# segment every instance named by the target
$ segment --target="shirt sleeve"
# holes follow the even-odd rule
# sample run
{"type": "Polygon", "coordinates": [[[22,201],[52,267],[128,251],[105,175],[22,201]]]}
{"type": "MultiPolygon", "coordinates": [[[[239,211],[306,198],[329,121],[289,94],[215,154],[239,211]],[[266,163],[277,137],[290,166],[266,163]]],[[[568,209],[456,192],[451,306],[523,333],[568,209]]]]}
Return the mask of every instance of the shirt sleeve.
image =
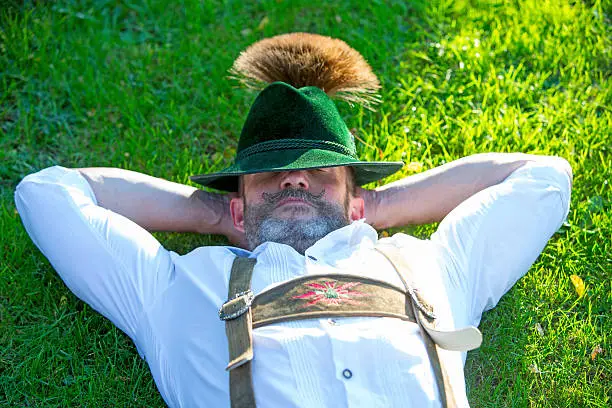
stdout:
{"type": "Polygon", "coordinates": [[[25,177],[16,188],[15,203],[25,228],[34,243],[47,258],[70,290],[77,296],[110,320],[136,342],[139,321],[143,312],[169,284],[174,271],[171,253],[161,246],[159,242],[147,231],[123,216],[98,206],[95,196],[88,182],[77,170],[54,166],[25,177]]]}
{"type": "Polygon", "coordinates": [[[479,192],[462,203],[443,220],[431,240],[439,245],[450,260],[447,270],[449,281],[464,294],[468,314],[472,320],[472,324],[478,325],[483,311],[493,308],[504,294],[525,274],[544,248],[547,242],[563,223],[569,211],[571,184],[571,168],[565,159],[542,156],[521,166],[502,182],[479,192]]]}

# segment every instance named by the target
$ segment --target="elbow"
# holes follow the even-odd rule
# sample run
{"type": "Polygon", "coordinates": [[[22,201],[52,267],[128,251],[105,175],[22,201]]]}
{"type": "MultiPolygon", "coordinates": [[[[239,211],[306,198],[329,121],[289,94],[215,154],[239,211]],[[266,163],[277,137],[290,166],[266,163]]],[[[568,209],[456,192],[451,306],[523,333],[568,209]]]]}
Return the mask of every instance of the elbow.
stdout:
{"type": "Polygon", "coordinates": [[[33,173],[25,177],[19,182],[14,191],[14,202],[16,210],[20,217],[22,222],[26,228],[37,219],[40,218],[39,211],[41,207],[49,207],[49,193],[46,191],[44,183],[36,178],[37,173],[33,173]]]}
{"type": "Polygon", "coordinates": [[[562,179],[560,183],[559,187],[562,192],[562,200],[565,207],[565,214],[564,219],[566,218],[569,212],[570,203],[572,186],[573,186],[573,171],[571,166],[569,162],[565,159],[561,157],[555,157],[556,169],[562,179]]]}
{"type": "Polygon", "coordinates": [[[50,207],[53,201],[57,199],[59,190],[67,188],[62,183],[62,178],[67,174],[69,174],[69,170],[58,166],[53,166],[25,176],[16,186],[14,194],[14,201],[17,209],[22,218],[28,214],[32,216],[39,212],[40,208],[46,208],[50,207]]]}
{"type": "Polygon", "coordinates": [[[35,203],[37,195],[37,187],[36,183],[32,182],[30,176],[23,178],[16,187],[14,194],[14,199],[15,207],[23,225],[36,244],[36,241],[31,232],[31,226],[35,221],[36,213],[35,209],[36,207],[35,203]]]}
{"type": "Polygon", "coordinates": [[[27,176],[21,180],[18,184],[15,189],[14,195],[14,199],[15,205],[19,214],[23,216],[24,208],[25,210],[25,205],[28,201],[28,197],[32,194],[32,190],[33,186],[29,179],[30,176],[27,176]]]}
{"type": "Polygon", "coordinates": [[[554,173],[554,183],[560,190],[564,192],[567,200],[569,203],[569,195],[570,195],[573,183],[573,171],[571,166],[569,162],[564,158],[557,156],[547,156],[548,161],[547,165],[551,167],[551,172],[554,173]]]}
{"type": "Polygon", "coordinates": [[[14,194],[15,199],[15,203],[27,201],[30,198],[39,196],[43,193],[44,187],[49,181],[47,175],[53,167],[46,169],[27,175],[17,184],[14,194]]]}
{"type": "Polygon", "coordinates": [[[573,171],[571,165],[565,158],[558,156],[530,155],[525,155],[529,158],[524,159],[523,166],[532,166],[546,169],[548,176],[547,178],[563,187],[566,187],[570,191],[573,183],[573,171]]]}
{"type": "Polygon", "coordinates": [[[552,163],[552,167],[556,170],[560,177],[564,179],[564,185],[565,183],[570,191],[573,183],[573,173],[572,168],[569,162],[564,158],[557,156],[550,156],[549,158],[552,163]]]}
{"type": "Polygon", "coordinates": [[[571,198],[571,192],[573,181],[573,173],[572,168],[568,161],[561,157],[556,156],[530,155],[523,155],[523,163],[509,178],[523,180],[540,190],[545,194],[555,194],[559,199],[561,204],[559,208],[563,220],[568,216],[571,198]]]}
{"type": "Polygon", "coordinates": [[[568,216],[571,197],[571,191],[573,183],[573,171],[569,162],[564,158],[557,156],[540,156],[540,159],[536,160],[536,166],[541,167],[545,173],[541,175],[546,179],[548,187],[558,193],[562,204],[563,216],[563,220],[568,216]]]}

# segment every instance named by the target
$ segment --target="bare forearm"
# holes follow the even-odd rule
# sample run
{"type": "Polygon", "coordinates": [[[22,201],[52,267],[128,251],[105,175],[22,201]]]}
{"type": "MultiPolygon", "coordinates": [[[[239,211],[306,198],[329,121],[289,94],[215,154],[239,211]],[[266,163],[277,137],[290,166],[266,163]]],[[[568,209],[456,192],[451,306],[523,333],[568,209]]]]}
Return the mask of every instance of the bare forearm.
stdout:
{"type": "Polygon", "coordinates": [[[124,216],[150,231],[162,231],[191,232],[224,234],[223,227],[223,213],[229,209],[226,198],[222,195],[208,193],[189,186],[131,171],[113,168],[80,168],[79,171],[91,185],[99,205],[124,216]]]}
{"type": "Polygon", "coordinates": [[[501,153],[489,153],[469,156],[419,174],[405,178],[381,187],[367,193],[366,206],[366,217],[371,224],[379,229],[408,225],[441,221],[446,215],[462,202],[479,191],[501,182],[515,170],[527,162],[541,157],[518,153],[505,154],[501,153]],[[372,203],[368,214],[368,200],[372,203]]]}

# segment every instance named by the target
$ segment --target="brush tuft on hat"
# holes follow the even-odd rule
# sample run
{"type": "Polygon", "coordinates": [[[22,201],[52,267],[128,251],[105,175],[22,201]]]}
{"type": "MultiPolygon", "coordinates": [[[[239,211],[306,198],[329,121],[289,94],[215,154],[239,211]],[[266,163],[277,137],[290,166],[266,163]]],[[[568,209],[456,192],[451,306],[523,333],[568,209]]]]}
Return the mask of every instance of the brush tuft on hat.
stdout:
{"type": "Polygon", "coordinates": [[[381,101],[377,92],[380,88],[379,81],[361,54],[341,40],[319,35],[306,33],[290,33],[261,40],[253,44],[240,54],[230,70],[231,76],[250,88],[260,89],[270,82],[282,81],[296,88],[311,86],[320,87],[328,96],[363,105],[368,108],[381,101]]]}

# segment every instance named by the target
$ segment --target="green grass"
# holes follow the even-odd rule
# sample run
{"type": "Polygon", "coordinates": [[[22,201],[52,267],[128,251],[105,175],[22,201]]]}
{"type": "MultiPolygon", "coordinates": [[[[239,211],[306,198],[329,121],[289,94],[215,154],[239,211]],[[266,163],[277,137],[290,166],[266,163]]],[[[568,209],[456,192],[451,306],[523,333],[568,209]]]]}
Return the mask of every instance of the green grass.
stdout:
{"type": "MultiPolygon", "coordinates": [[[[227,70],[242,48],[263,37],[291,31],[310,31],[342,38],[364,54],[382,80],[384,104],[376,113],[338,103],[348,125],[357,132],[361,156],[368,159],[402,160],[413,164],[395,179],[475,152],[516,151],[564,156],[574,167],[574,187],[569,218],[528,273],[483,320],[484,345],[469,355],[466,368],[469,397],[473,407],[607,407],[612,403],[611,313],[612,305],[612,151],[610,1],[405,1],[335,2],[270,0],[247,6],[241,1],[75,1],[52,2],[4,2],[0,14],[0,406],[163,406],[148,370],[125,335],[74,297],[28,238],[14,208],[12,192],[22,176],[57,163],[69,167],[116,166],[184,182],[189,175],[222,168],[230,162],[243,119],[254,96],[226,79],[227,70]],[[578,298],[569,277],[575,273],[586,282],[586,294],[578,298]],[[604,351],[592,360],[590,354],[598,344],[604,351]]],[[[223,238],[172,234],[155,234],[168,247],[182,253],[202,244],[223,243],[223,238]]],[[[436,226],[411,228],[409,232],[426,238],[436,226]]]]}

